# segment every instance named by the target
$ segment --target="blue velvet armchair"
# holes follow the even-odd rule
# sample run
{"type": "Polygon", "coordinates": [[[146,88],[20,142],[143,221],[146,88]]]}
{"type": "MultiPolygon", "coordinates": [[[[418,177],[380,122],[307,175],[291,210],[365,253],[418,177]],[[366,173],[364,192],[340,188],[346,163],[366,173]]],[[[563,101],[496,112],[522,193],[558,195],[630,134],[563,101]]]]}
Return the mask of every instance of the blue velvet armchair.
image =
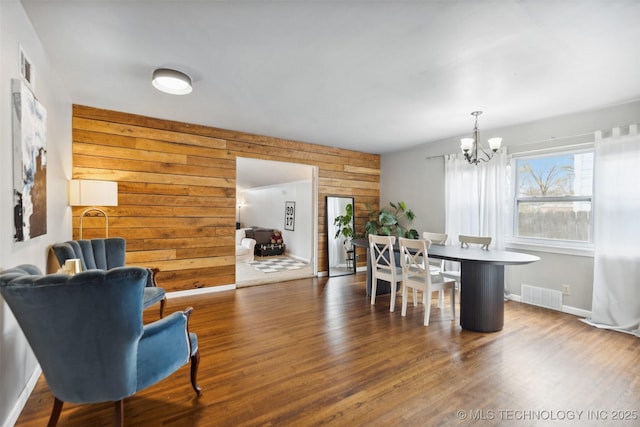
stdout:
{"type": "MultiPolygon", "coordinates": [[[[92,269],[109,270],[113,268],[125,266],[126,241],[122,238],[99,238],[88,240],[74,240],[52,245],[52,249],[60,266],[63,266],[68,259],[80,259],[82,266],[82,271],[92,269]]],[[[147,285],[144,290],[143,307],[146,308],[160,301],[160,316],[162,319],[166,300],[165,290],[157,285],[155,278],[156,269],[149,269],[147,285]]]]}
{"type": "Polygon", "coordinates": [[[87,403],[115,401],[116,425],[122,426],[124,422],[123,399],[166,378],[191,360],[191,384],[198,395],[201,390],[196,381],[200,355],[197,336],[188,330],[188,320],[192,309],[177,312],[144,326],[142,319],[142,301],[148,273],[147,269],[136,267],[118,267],[107,270],[89,270],[71,276],[64,274],[42,275],[36,266],[24,265],[0,272],[0,293],[14,314],[39,362],[50,389],[55,397],[54,405],[48,426],[56,426],[64,402],[87,403]]]}

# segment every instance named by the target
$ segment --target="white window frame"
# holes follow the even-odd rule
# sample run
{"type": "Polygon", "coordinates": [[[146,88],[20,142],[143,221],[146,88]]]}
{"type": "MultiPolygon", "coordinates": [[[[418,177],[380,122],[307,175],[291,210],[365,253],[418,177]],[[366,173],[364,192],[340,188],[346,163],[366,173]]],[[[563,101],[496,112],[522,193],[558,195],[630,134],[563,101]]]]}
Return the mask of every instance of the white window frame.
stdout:
{"type": "MultiPolygon", "coordinates": [[[[521,237],[516,235],[518,224],[518,201],[522,202],[523,198],[517,198],[517,171],[515,165],[518,160],[534,159],[546,157],[594,152],[593,143],[580,144],[580,148],[558,147],[552,149],[518,153],[510,156],[510,167],[508,191],[509,208],[508,223],[506,229],[505,243],[507,248],[512,249],[556,253],[592,257],[594,252],[593,235],[594,212],[593,207],[594,197],[593,190],[591,196],[542,197],[536,198],[527,198],[523,201],[545,201],[552,202],[556,201],[571,202],[589,201],[592,207],[589,234],[591,241],[587,242],[564,240],[560,239],[521,237]]],[[[596,180],[594,175],[591,180],[596,180]]]]}

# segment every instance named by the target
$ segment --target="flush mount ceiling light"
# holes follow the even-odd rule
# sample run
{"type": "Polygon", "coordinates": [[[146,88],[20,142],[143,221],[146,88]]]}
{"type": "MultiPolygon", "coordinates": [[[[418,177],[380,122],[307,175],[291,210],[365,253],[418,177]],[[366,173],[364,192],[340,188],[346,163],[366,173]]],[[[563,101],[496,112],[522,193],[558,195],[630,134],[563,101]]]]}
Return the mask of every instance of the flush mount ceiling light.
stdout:
{"type": "Polygon", "coordinates": [[[163,92],[176,95],[182,95],[191,93],[192,89],[191,78],[186,74],[176,70],[163,68],[158,68],[153,73],[152,83],[155,88],[163,92]]]}

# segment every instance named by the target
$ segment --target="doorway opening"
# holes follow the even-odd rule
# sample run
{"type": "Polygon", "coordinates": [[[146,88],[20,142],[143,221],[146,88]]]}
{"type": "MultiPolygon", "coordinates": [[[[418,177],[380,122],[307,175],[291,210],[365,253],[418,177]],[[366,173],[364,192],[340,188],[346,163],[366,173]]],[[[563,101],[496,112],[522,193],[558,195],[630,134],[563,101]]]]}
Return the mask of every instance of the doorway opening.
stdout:
{"type": "Polygon", "coordinates": [[[236,257],[236,287],[243,287],[278,282],[317,275],[317,224],[318,220],[317,185],[317,167],[309,165],[258,159],[237,157],[236,162],[236,246],[238,242],[238,237],[243,235],[256,241],[252,258],[236,257]],[[273,263],[278,259],[293,264],[271,268],[258,264],[261,260],[273,263]],[[276,238],[276,231],[280,233],[276,238]]]}

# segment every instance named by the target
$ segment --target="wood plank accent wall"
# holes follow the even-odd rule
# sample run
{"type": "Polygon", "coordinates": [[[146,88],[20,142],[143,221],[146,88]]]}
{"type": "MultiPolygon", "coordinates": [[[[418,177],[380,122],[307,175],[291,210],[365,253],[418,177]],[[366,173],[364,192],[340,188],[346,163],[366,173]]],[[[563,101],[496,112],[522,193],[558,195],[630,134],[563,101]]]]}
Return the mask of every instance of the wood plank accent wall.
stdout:
{"type": "MultiPolygon", "coordinates": [[[[318,271],[327,270],[325,196],[330,195],[353,196],[355,200],[356,230],[363,232],[369,206],[378,209],[380,189],[380,156],[366,153],[186,123],[171,121],[77,105],[73,105],[73,179],[97,179],[117,181],[119,186],[119,206],[103,208],[109,216],[109,235],[124,237],[127,241],[127,263],[159,268],[158,281],[169,291],[234,284],[235,278],[236,158],[241,157],[288,162],[317,166],[319,172],[318,195],[318,271]]],[[[83,238],[104,237],[104,217],[84,219],[83,238]]],[[[73,233],[75,239],[79,238],[79,216],[84,207],[73,207],[73,233]]],[[[359,265],[364,265],[365,257],[360,255],[359,265]]]]}

